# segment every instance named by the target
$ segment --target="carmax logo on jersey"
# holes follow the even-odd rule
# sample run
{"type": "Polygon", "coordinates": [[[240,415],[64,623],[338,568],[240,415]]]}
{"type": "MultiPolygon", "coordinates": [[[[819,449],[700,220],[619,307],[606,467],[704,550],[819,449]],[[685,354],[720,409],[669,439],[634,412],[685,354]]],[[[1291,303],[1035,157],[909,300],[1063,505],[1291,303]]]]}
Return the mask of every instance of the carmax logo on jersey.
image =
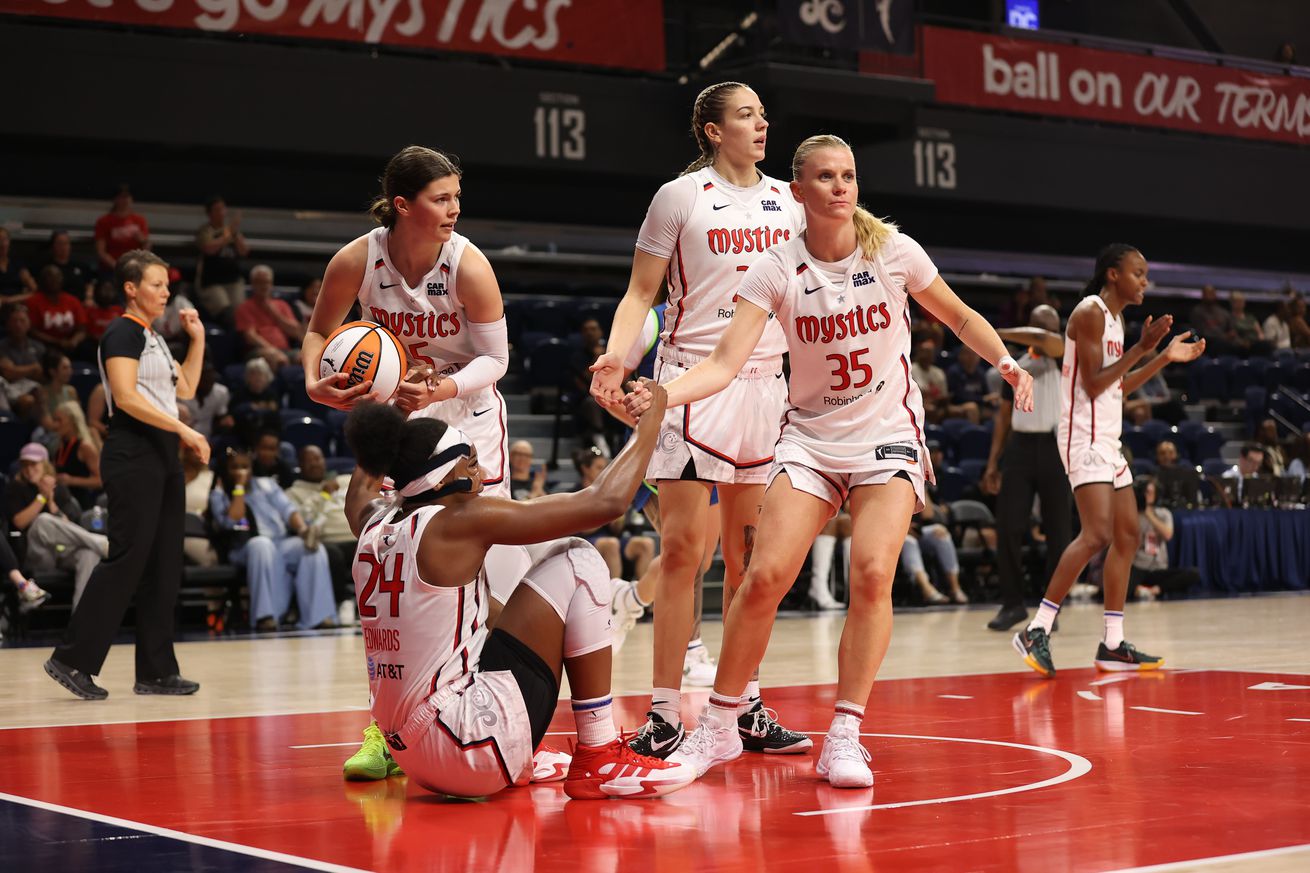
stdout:
{"type": "Polygon", "coordinates": [[[826,343],[843,340],[847,337],[877,332],[890,326],[891,320],[886,301],[867,309],[861,305],[843,314],[819,317],[815,316],[798,316],[795,320],[795,329],[798,339],[805,343],[826,343]]]}
{"type": "Polygon", "coordinates": [[[770,247],[790,239],[790,229],[765,226],[752,229],[732,228],[715,228],[707,231],[707,240],[710,251],[716,254],[732,254],[737,255],[747,252],[763,251],[770,247]]]}

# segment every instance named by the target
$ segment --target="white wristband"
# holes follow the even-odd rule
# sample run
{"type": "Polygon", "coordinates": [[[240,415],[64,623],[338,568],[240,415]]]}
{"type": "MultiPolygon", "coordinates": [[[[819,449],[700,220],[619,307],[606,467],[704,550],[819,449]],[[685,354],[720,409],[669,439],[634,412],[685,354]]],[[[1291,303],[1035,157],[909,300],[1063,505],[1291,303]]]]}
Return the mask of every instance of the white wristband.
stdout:
{"type": "Polygon", "coordinates": [[[1018,368],[1018,364],[1014,358],[1007,354],[998,361],[997,368],[1001,375],[1008,375],[1018,368]]]}

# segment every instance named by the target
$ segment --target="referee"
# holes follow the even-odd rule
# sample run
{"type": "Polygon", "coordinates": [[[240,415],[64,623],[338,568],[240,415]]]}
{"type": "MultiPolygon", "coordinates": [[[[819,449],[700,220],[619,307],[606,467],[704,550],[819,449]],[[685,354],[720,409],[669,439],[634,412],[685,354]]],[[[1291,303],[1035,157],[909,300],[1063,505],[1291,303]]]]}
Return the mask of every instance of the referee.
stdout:
{"type": "Polygon", "coordinates": [[[163,314],[169,297],[167,263],[149,251],[135,250],[122,255],[115,268],[115,282],[128,301],[125,314],[110,323],[100,343],[98,357],[110,415],[109,432],[101,458],[101,473],[109,503],[109,555],[94,571],[73,614],[64,641],[44,664],[45,672],[75,695],[85,699],[104,699],[109,693],[92,680],[100,671],[128,605],[135,597],[137,641],[134,691],[138,694],[193,694],[200,685],[180,677],[173,647],[174,609],[182,568],[184,525],[184,478],[179,459],[179,440],[193,449],[207,463],[211,449],[203,436],[177,419],[177,398],[192,398],[199,380],[204,350],[204,330],[194,309],[181,312],[181,322],[191,341],[185,362],[178,368],[164,340],[149,326],[163,314]]]}
{"type": "Polygon", "coordinates": [[[1029,345],[1029,351],[1017,362],[1033,376],[1033,412],[1013,411],[1013,403],[1002,403],[995,422],[989,459],[983,478],[983,489],[997,494],[998,569],[1003,603],[997,615],[987,624],[990,629],[1003,631],[1028,618],[1024,604],[1021,547],[1030,523],[1034,492],[1040,497],[1042,526],[1046,539],[1046,577],[1047,581],[1071,539],[1072,497],[1065,469],[1060,459],[1055,431],[1061,412],[1061,360],[1065,343],[1059,331],[1059,315],[1052,306],[1040,305],[1031,312],[1028,327],[997,331],[1004,341],[1029,345]]]}

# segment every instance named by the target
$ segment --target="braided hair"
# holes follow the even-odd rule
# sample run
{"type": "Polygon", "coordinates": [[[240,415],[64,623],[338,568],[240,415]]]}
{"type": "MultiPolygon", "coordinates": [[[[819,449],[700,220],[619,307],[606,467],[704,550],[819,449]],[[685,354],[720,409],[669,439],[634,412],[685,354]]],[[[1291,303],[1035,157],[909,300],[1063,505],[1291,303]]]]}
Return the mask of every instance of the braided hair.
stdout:
{"type": "Polygon", "coordinates": [[[1117,268],[1127,254],[1140,251],[1134,246],[1123,243],[1113,243],[1106,246],[1099,252],[1096,262],[1094,275],[1085,288],[1084,296],[1099,294],[1107,282],[1107,276],[1109,268],[1117,268]]]}
{"type": "Polygon", "coordinates": [[[722,123],[730,95],[737,90],[749,87],[741,82],[727,81],[708,86],[700,92],[694,103],[691,121],[692,133],[702,154],[685,168],[680,175],[686,175],[712,165],[716,155],[715,147],[706,134],[704,126],[708,123],[722,123]]]}

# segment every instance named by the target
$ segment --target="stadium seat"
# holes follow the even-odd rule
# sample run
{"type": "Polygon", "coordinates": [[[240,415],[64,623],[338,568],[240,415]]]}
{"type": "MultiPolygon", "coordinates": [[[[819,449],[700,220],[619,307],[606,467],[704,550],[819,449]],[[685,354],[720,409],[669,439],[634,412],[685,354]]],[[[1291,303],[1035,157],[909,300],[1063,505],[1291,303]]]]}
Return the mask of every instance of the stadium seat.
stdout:
{"type": "Polygon", "coordinates": [[[971,422],[966,419],[960,418],[946,418],[941,422],[940,426],[947,437],[947,439],[952,446],[958,445],[959,440],[962,434],[971,427],[976,427],[971,422]]]}
{"type": "Polygon", "coordinates": [[[569,365],[572,349],[571,345],[558,338],[552,337],[537,343],[530,351],[525,366],[526,383],[529,388],[556,388],[567,390],[571,385],[569,378],[569,365]]]}
{"type": "Polygon", "coordinates": [[[1228,374],[1228,392],[1230,400],[1243,400],[1247,388],[1261,383],[1262,373],[1245,361],[1232,368],[1228,374]]]}
{"type": "Polygon", "coordinates": [[[1121,436],[1121,441],[1124,447],[1128,449],[1134,459],[1139,458],[1152,458],[1157,441],[1139,427],[1124,429],[1121,436]]]}
{"type": "Polygon", "coordinates": [[[949,503],[959,500],[965,489],[971,483],[958,467],[947,467],[946,469],[937,473],[937,486],[939,498],[943,501],[949,503]]]}
{"type": "Polygon", "coordinates": [[[239,359],[239,339],[235,333],[219,328],[212,327],[206,330],[206,353],[210,360],[221,373],[227,365],[239,359]]]}
{"type": "Polygon", "coordinates": [[[283,441],[292,445],[297,452],[306,445],[314,445],[323,450],[325,454],[329,454],[331,449],[331,432],[327,424],[317,418],[303,417],[290,421],[284,421],[282,436],[283,441]]]}
{"type": "Polygon", "coordinates": [[[974,459],[986,460],[990,453],[992,437],[992,431],[979,426],[970,426],[962,431],[958,437],[955,457],[962,468],[964,461],[974,459]]]}
{"type": "Polygon", "coordinates": [[[1270,391],[1276,391],[1285,385],[1291,386],[1292,380],[1293,366],[1289,364],[1275,363],[1266,368],[1264,372],[1264,385],[1270,391]]]}
{"type": "Polygon", "coordinates": [[[326,465],[328,470],[334,474],[349,474],[355,469],[355,458],[347,456],[334,456],[326,459],[326,465]]]}
{"type": "Polygon", "coordinates": [[[1143,457],[1136,457],[1132,462],[1132,469],[1134,477],[1139,477],[1145,475],[1154,475],[1157,471],[1157,465],[1150,459],[1143,457]]]}
{"type": "Polygon", "coordinates": [[[1247,429],[1248,433],[1253,433],[1261,420],[1267,416],[1268,391],[1260,385],[1249,385],[1245,391],[1244,400],[1247,429]]]}
{"type": "Polygon", "coordinates": [[[0,422],[0,459],[16,459],[23,445],[29,441],[31,434],[31,426],[24,420],[13,418],[2,418],[0,422]]]}
{"type": "Polygon", "coordinates": [[[1227,399],[1227,371],[1216,361],[1209,361],[1202,359],[1193,364],[1193,393],[1201,399],[1219,401],[1227,399]]]}
{"type": "Polygon", "coordinates": [[[1213,476],[1221,476],[1225,471],[1229,469],[1232,465],[1218,457],[1203,460],[1202,467],[1203,475],[1208,477],[1213,476]]]}
{"type": "Polygon", "coordinates": [[[1195,460],[1203,463],[1210,459],[1218,458],[1225,439],[1223,435],[1212,428],[1207,427],[1197,435],[1194,449],[1190,456],[1195,460]]]}
{"type": "Polygon", "coordinates": [[[1175,435],[1175,429],[1166,422],[1156,419],[1149,419],[1141,425],[1141,431],[1149,436],[1153,440],[1152,445],[1158,445],[1159,442],[1166,439],[1172,439],[1175,435]]]}
{"type": "Polygon", "coordinates": [[[88,398],[95,387],[101,383],[100,374],[97,366],[79,362],[72,364],[73,372],[69,382],[77,392],[84,411],[88,398]]]}
{"type": "Polygon", "coordinates": [[[526,322],[533,331],[540,331],[555,337],[573,336],[577,331],[577,326],[572,309],[552,300],[536,300],[528,305],[528,310],[524,313],[526,322]]]}
{"type": "Polygon", "coordinates": [[[979,483],[986,468],[986,458],[969,458],[961,461],[958,468],[968,482],[973,483],[979,483]]]}

